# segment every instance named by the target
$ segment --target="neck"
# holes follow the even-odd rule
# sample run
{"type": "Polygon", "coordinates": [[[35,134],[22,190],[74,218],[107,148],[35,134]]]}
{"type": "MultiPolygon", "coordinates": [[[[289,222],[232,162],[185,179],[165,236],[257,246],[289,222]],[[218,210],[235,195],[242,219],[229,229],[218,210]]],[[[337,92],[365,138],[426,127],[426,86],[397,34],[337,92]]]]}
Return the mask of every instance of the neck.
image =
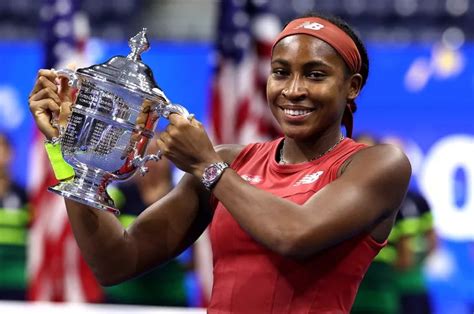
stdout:
{"type": "Polygon", "coordinates": [[[338,146],[340,142],[344,139],[343,135],[340,132],[335,136],[320,137],[318,141],[311,143],[307,143],[296,141],[293,139],[286,137],[285,138],[279,151],[279,164],[294,164],[316,160],[326,155],[338,146]]]}

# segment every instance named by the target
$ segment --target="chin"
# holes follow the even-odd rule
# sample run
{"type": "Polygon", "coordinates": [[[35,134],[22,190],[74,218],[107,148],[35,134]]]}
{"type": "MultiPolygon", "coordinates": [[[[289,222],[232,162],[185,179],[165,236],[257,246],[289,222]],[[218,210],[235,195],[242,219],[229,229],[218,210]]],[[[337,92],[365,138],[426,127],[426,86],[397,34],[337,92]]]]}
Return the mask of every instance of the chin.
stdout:
{"type": "Polygon", "coordinates": [[[283,134],[287,137],[296,140],[306,140],[312,138],[314,138],[314,132],[312,132],[308,130],[304,130],[296,128],[284,128],[283,130],[283,134]]]}

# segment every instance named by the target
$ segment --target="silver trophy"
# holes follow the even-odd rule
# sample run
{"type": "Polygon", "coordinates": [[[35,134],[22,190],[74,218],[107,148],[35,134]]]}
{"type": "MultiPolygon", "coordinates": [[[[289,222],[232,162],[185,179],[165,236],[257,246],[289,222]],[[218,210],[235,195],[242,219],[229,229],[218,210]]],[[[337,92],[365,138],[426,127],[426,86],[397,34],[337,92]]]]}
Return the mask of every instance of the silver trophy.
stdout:
{"type": "Polygon", "coordinates": [[[128,41],[132,52],[126,57],[116,55],[104,63],[76,70],[58,70],[56,74],[69,78],[69,85],[79,90],[65,129],[59,131],[63,157],[75,170],[75,178],[48,188],[48,190],[60,195],[99,209],[119,213],[106,190],[109,183],[113,181],[122,181],[128,179],[138,170],[144,175],[147,170],[145,163],[150,160],[159,160],[159,155],[145,155],[146,148],[153,136],[156,125],[160,117],[168,118],[169,114],[176,113],[189,117],[189,113],[184,107],[171,103],[155,82],[151,69],[141,61],[141,54],[150,48],[146,35],[146,28],[128,41]]]}

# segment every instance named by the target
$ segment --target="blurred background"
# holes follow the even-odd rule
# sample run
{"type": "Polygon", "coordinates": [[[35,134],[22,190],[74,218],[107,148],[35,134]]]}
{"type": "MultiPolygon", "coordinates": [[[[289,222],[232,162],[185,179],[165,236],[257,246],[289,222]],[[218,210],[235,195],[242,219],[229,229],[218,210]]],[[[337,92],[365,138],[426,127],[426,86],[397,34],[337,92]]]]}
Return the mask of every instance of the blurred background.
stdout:
{"type": "MultiPolygon", "coordinates": [[[[275,137],[279,134],[265,106],[264,91],[272,40],[288,20],[309,11],[318,11],[340,16],[350,23],[366,43],[371,64],[368,81],[358,101],[353,132],[359,136],[366,135],[378,142],[390,142],[401,146],[409,156],[413,167],[413,177],[410,189],[425,200],[428,214],[419,215],[417,231],[407,234],[419,274],[416,285],[428,297],[433,313],[474,313],[474,307],[474,122],[474,65],[471,59],[474,55],[474,1],[467,0],[159,0],[2,0],[0,4],[0,57],[4,74],[0,78],[0,299],[20,302],[0,302],[0,308],[22,310],[31,305],[23,300],[55,302],[56,308],[72,302],[115,304],[117,313],[127,304],[171,307],[166,310],[206,306],[210,282],[208,245],[205,237],[167,269],[158,269],[124,286],[104,289],[96,284],[74,243],[62,202],[46,191],[46,187],[54,184],[42,147],[42,140],[35,129],[28,109],[28,97],[39,68],[83,67],[107,61],[111,56],[129,54],[128,39],[145,27],[152,47],[142,55],[143,61],[153,70],[156,81],[172,101],[183,105],[207,126],[216,143],[247,143],[275,137]]],[[[161,171],[172,177],[163,177],[161,186],[138,192],[143,207],[173,185],[179,175],[168,163],[161,171]]],[[[138,180],[117,188],[116,199],[125,200],[131,184],[146,185],[138,180]]],[[[126,213],[125,226],[139,213],[126,213]]],[[[166,121],[160,121],[158,129],[165,127],[166,121]]],[[[399,241],[393,247],[400,249],[399,241]]]]}

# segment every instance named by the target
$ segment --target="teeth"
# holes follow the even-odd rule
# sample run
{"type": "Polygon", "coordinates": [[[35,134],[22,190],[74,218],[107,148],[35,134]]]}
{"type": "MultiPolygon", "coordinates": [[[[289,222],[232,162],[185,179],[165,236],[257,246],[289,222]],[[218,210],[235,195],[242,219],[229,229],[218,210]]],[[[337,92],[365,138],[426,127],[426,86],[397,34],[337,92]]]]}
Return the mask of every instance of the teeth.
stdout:
{"type": "Polygon", "coordinates": [[[287,115],[295,116],[306,115],[310,113],[312,111],[310,110],[303,110],[299,109],[299,110],[288,109],[284,109],[284,113],[287,115]]]}

